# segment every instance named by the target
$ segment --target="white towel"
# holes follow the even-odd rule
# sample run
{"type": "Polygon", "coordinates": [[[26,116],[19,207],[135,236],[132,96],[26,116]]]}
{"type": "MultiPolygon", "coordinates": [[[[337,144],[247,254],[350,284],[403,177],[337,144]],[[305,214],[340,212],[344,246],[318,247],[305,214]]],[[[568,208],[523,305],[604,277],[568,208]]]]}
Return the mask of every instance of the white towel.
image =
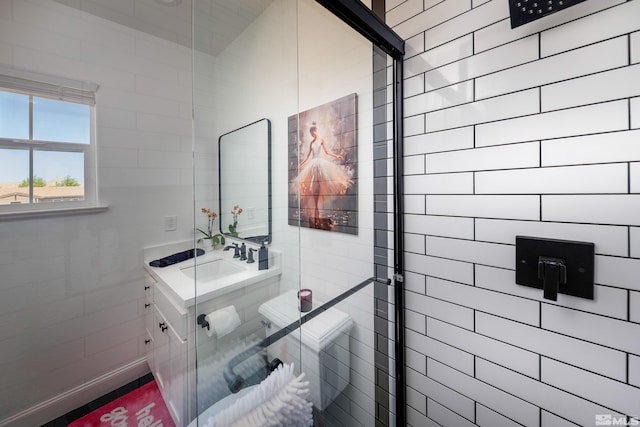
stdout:
{"type": "Polygon", "coordinates": [[[300,427],[308,427],[313,426],[312,403],[305,399],[309,396],[309,381],[303,381],[305,374],[295,377],[293,365],[285,364],[273,372],[257,386],[230,406],[207,420],[206,427],[273,427],[277,426],[300,427]]]}
{"type": "Polygon", "coordinates": [[[241,325],[241,321],[235,307],[232,305],[212,312],[205,316],[205,320],[209,323],[209,327],[206,331],[207,336],[211,337],[215,333],[219,339],[220,338],[228,334],[241,325]]]}

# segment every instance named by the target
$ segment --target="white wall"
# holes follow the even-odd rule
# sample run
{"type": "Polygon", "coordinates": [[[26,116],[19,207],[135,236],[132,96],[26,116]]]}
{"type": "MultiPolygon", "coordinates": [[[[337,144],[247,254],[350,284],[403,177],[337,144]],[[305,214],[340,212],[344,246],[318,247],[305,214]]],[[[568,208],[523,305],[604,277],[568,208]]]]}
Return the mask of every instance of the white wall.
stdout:
{"type": "Polygon", "coordinates": [[[595,425],[595,414],[640,415],[640,250],[640,150],[640,19],[640,1],[611,0],[589,1],[512,30],[506,0],[388,1],[388,21],[407,42],[405,66],[405,159],[408,421],[413,426],[524,425],[560,426],[595,425]],[[514,284],[515,238],[517,234],[594,242],[596,253],[595,301],[560,295],[555,303],[542,298],[542,291],[514,284]]]}
{"type": "Polygon", "coordinates": [[[9,417],[65,392],[71,392],[67,400],[57,402],[54,409],[40,408],[43,417],[17,421],[18,425],[43,423],[145,373],[142,307],[143,285],[142,250],[144,246],[188,238],[192,231],[191,120],[191,56],[189,50],[176,44],[144,34],[51,1],[39,0],[2,0],[0,4],[0,65],[97,83],[97,123],[98,173],[101,201],[110,207],[105,213],[0,222],[0,396],[0,424],[9,417]],[[87,389],[79,389],[98,377],[119,371],[105,390],[97,383],[87,389]],[[178,216],[178,231],[164,232],[163,217],[169,214],[178,216]]]}

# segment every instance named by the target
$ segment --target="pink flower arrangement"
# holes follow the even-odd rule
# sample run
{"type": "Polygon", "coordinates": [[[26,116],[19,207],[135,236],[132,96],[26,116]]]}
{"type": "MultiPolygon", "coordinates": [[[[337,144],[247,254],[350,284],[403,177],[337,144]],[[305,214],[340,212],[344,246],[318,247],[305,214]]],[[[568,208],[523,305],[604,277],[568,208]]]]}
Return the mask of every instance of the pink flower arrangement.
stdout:
{"type": "Polygon", "coordinates": [[[225,242],[224,237],[218,233],[214,234],[214,224],[216,219],[218,215],[216,212],[206,208],[202,208],[201,212],[207,215],[207,229],[206,231],[200,228],[196,229],[205,236],[198,240],[199,242],[203,240],[211,240],[214,246],[221,243],[224,244],[225,242]]]}

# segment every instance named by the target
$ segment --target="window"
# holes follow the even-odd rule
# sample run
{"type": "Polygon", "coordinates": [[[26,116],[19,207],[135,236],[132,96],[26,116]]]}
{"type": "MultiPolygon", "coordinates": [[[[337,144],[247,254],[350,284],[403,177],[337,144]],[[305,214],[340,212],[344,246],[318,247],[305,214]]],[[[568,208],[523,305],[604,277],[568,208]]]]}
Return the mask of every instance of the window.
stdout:
{"type": "Polygon", "coordinates": [[[61,208],[94,206],[97,202],[95,168],[94,114],[96,85],[53,78],[29,73],[33,80],[17,75],[15,70],[0,70],[0,212],[10,212],[18,210],[45,210],[61,208]]]}

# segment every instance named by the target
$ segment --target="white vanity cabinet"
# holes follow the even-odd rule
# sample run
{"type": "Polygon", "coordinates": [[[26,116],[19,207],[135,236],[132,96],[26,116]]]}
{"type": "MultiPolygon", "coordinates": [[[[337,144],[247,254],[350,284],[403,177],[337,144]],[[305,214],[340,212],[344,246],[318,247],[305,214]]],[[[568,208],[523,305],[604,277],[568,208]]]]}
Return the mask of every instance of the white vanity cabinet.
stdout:
{"type": "Polygon", "coordinates": [[[160,310],[155,306],[154,315],[158,329],[156,333],[157,338],[154,344],[154,356],[155,370],[154,375],[161,390],[166,404],[177,426],[187,425],[188,412],[184,401],[188,391],[186,374],[187,360],[187,344],[186,340],[178,336],[172,326],[160,310]]]}
{"type": "Polygon", "coordinates": [[[279,251],[270,251],[269,270],[258,270],[258,262],[251,264],[233,259],[233,251],[212,251],[198,259],[201,272],[197,286],[193,276],[189,276],[194,261],[187,261],[163,268],[149,267],[149,261],[165,254],[181,250],[185,246],[173,246],[166,248],[150,248],[145,255],[146,282],[144,300],[147,332],[146,345],[148,362],[169,411],[177,427],[187,426],[197,415],[198,404],[202,405],[206,399],[200,395],[201,402],[197,402],[196,384],[200,387],[208,387],[211,371],[196,378],[199,368],[207,368],[207,360],[228,345],[241,340],[264,338],[264,329],[258,309],[261,304],[278,295],[281,271],[279,251]],[[241,320],[241,325],[227,335],[219,338],[214,334],[207,335],[207,331],[197,324],[197,317],[229,306],[234,306],[241,320]],[[206,277],[208,265],[221,259],[236,266],[239,272],[212,279],[206,277]],[[199,364],[196,370],[196,347],[199,364]]]}
{"type": "Polygon", "coordinates": [[[187,425],[190,416],[188,402],[188,381],[187,377],[188,361],[188,347],[186,334],[178,332],[185,330],[187,318],[187,311],[180,312],[176,308],[167,305],[167,298],[150,275],[147,281],[153,283],[148,291],[152,296],[151,306],[147,307],[145,301],[147,332],[151,340],[147,345],[147,358],[151,371],[162,394],[167,407],[177,427],[187,425]]]}

